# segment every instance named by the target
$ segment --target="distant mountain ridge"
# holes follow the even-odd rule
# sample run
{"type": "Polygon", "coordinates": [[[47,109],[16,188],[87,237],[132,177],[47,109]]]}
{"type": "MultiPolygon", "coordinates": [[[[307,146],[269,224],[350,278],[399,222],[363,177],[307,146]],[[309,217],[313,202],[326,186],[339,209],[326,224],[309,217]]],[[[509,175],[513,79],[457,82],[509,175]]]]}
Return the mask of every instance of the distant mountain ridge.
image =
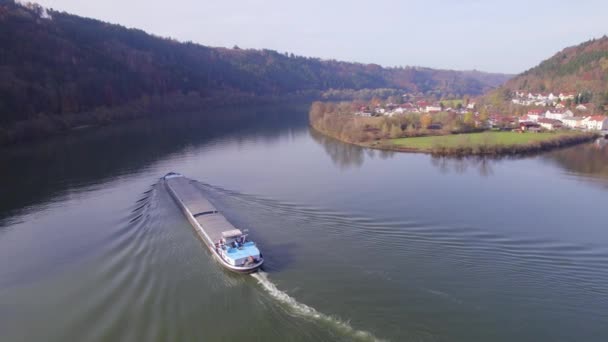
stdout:
{"type": "Polygon", "coordinates": [[[67,114],[87,111],[102,107],[107,108],[122,105],[148,97],[163,97],[178,93],[209,99],[218,96],[280,97],[288,94],[314,97],[324,90],[333,89],[395,88],[413,92],[442,95],[478,95],[503,83],[510,75],[484,73],[476,71],[454,71],[415,67],[399,68],[385,68],[378,65],[351,63],[283,54],[272,50],[252,50],[215,48],[153,36],[142,31],[55,11],[48,11],[37,5],[23,5],[10,0],[0,0],[0,130],[17,122],[31,120],[40,117],[60,117],[67,114]]]}
{"type": "Polygon", "coordinates": [[[561,93],[584,94],[584,102],[591,102],[598,111],[604,111],[603,107],[608,104],[608,37],[605,36],[599,39],[593,39],[578,45],[566,48],[538,65],[511,79],[501,86],[484,97],[485,100],[496,105],[501,101],[508,101],[510,96],[516,92],[533,93],[552,93],[556,96],[561,93]]]}

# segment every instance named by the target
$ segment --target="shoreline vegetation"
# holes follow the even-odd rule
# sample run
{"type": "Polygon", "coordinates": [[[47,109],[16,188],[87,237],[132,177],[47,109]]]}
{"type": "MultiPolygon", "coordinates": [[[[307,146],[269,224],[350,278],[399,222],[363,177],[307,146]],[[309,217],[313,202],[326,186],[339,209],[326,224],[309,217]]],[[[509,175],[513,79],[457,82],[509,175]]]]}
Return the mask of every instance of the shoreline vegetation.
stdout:
{"type": "Polygon", "coordinates": [[[476,128],[473,123],[469,124],[462,119],[454,118],[442,125],[434,124],[431,116],[427,114],[415,114],[391,117],[381,116],[366,117],[354,115],[353,106],[358,106],[348,103],[332,103],[314,102],[308,115],[310,126],[317,131],[340,141],[370,148],[402,152],[427,153],[442,156],[489,155],[511,155],[541,152],[591,141],[599,136],[597,133],[575,131],[527,132],[492,130],[476,128]]]}

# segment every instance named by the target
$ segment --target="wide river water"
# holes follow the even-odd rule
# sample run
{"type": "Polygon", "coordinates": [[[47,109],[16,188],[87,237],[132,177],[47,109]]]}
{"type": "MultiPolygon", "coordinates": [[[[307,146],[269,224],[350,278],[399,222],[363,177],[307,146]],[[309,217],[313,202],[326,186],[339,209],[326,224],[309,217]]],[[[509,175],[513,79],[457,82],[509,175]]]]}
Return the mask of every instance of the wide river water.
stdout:
{"type": "Polygon", "coordinates": [[[444,159],[421,154],[386,153],[344,144],[312,132],[307,125],[307,106],[225,109],[211,114],[213,121],[191,114],[174,115],[172,119],[147,119],[99,129],[84,129],[46,142],[0,150],[0,341],[319,341],[385,340],[396,341],[608,341],[608,148],[600,142],[523,158],[491,159],[444,159]],[[252,239],[258,242],[267,261],[263,272],[252,276],[228,274],[212,259],[158,179],[171,170],[200,181],[202,190],[236,226],[250,229],[252,239]]]}

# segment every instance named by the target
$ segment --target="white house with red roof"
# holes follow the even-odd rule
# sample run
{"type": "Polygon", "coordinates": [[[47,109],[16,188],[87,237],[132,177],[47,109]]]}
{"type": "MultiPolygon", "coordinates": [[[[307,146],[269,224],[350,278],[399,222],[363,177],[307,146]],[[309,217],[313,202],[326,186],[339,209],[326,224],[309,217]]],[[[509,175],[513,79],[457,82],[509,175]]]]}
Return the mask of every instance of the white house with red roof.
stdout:
{"type": "Polygon", "coordinates": [[[544,117],[544,111],[539,109],[536,109],[528,111],[527,118],[525,121],[533,122],[537,122],[540,118],[544,117]]]}
{"type": "Polygon", "coordinates": [[[586,129],[593,130],[603,130],[608,129],[608,117],[601,115],[595,115],[586,118],[582,120],[582,124],[586,129]]]}
{"type": "Polygon", "coordinates": [[[565,118],[574,116],[574,114],[572,111],[565,109],[550,109],[552,110],[548,110],[545,114],[545,117],[549,119],[559,120],[561,121],[565,118]]]}
{"type": "Polygon", "coordinates": [[[582,123],[583,117],[569,117],[562,120],[561,120],[564,126],[574,129],[580,128],[584,128],[583,124],[582,123]]]}

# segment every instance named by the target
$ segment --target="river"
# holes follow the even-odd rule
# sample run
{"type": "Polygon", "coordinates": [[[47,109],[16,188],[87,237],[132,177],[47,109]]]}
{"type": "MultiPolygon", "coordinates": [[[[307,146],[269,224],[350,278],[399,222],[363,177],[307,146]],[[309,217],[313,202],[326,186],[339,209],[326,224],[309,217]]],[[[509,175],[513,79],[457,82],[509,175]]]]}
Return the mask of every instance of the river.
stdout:
{"type": "Polygon", "coordinates": [[[97,129],[85,129],[44,142],[0,150],[0,340],[5,341],[323,341],[608,341],[608,148],[602,143],[582,145],[535,156],[500,159],[471,158],[455,159],[376,151],[341,143],[309,130],[306,105],[224,109],[207,115],[183,114],[143,120],[97,129]],[[253,276],[229,274],[214,262],[158,179],[171,170],[200,181],[206,194],[236,227],[248,228],[266,257],[265,271],[253,276]]]}

